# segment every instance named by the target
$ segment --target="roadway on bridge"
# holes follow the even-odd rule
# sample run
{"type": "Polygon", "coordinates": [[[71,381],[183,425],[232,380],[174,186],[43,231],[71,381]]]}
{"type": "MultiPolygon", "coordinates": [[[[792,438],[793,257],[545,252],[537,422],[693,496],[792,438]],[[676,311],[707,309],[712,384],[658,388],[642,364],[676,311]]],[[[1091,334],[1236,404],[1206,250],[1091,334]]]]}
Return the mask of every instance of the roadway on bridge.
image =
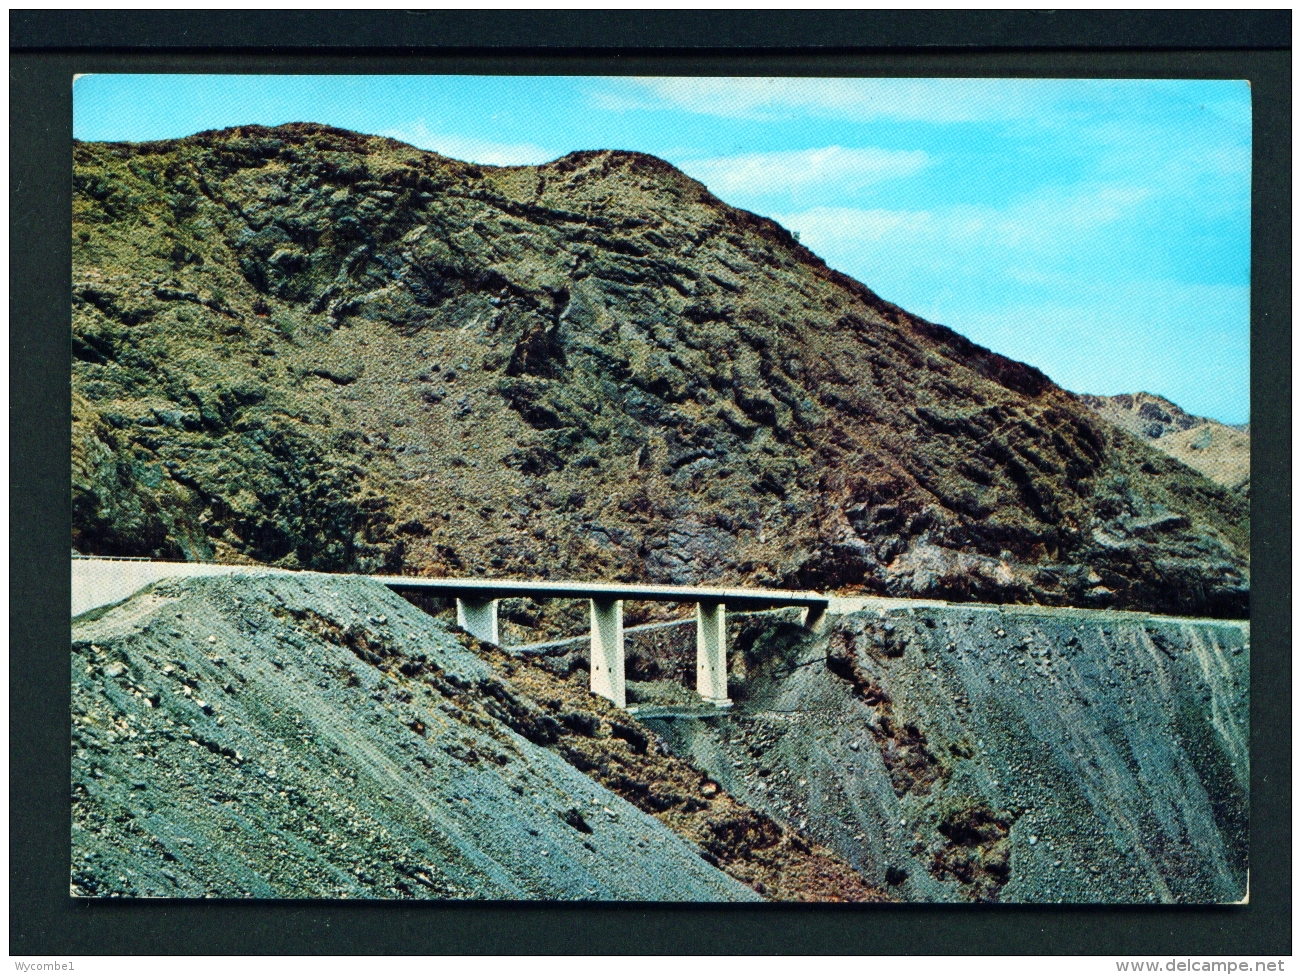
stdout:
{"type": "MultiPolygon", "coordinates": [[[[399,592],[418,592],[449,599],[493,600],[507,598],[611,600],[726,604],[730,609],[764,609],[785,606],[826,610],[833,598],[817,592],[768,589],[748,589],[568,581],[434,578],[387,575],[366,576],[399,592]]],[[[148,585],[166,578],[240,574],[288,573],[296,571],[265,566],[84,557],[72,558],[72,616],[123,600],[148,585]]]]}

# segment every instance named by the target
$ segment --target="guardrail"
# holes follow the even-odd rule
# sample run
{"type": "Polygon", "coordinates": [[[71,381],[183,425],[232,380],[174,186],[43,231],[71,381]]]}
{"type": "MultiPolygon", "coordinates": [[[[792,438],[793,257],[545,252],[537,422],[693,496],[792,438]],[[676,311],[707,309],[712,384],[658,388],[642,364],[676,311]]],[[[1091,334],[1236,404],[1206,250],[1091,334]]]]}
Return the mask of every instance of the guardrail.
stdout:
{"type": "Polygon", "coordinates": [[[75,560],[110,561],[135,562],[149,562],[154,561],[149,557],[109,556],[101,556],[85,555],[77,552],[73,552],[70,557],[75,560]]]}

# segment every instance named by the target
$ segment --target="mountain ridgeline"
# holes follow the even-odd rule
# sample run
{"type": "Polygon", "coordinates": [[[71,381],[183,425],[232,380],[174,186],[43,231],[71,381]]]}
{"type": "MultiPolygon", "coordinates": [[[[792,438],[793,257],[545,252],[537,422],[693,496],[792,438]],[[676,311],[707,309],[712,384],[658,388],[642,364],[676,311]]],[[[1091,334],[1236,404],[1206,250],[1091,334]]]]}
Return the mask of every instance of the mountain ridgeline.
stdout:
{"type": "Polygon", "coordinates": [[[819,259],[776,223],[729,206],[661,159],[622,151],[577,152],[542,166],[494,168],[457,162],[395,141],[300,123],[274,128],[244,127],[149,144],[75,144],[73,219],[73,546],[100,554],[243,560],[334,570],[775,586],[1242,617],[1248,612],[1248,510],[1245,500],[1109,424],[1037,370],[997,355],[888,303],[819,259]]]}

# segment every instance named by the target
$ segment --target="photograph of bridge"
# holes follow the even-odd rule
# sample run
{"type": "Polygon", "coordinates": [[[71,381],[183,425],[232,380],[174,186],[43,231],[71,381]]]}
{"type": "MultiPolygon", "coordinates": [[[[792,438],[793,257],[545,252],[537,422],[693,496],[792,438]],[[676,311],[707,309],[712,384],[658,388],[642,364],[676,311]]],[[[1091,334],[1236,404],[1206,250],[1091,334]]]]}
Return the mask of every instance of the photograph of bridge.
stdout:
{"type": "Polygon", "coordinates": [[[82,75],[74,88],[72,380],[72,897],[1238,904],[1248,896],[1250,589],[1248,337],[1251,99],[1235,81],[422,76],[82,75]]]}

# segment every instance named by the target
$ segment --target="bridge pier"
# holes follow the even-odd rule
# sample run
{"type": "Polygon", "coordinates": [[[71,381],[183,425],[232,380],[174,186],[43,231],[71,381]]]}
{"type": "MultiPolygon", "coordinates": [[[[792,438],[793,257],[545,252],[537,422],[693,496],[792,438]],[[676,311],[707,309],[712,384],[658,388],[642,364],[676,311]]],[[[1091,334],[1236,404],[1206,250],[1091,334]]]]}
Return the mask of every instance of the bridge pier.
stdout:
{"type": "Polygon", "coordinates": [[[803,609],[801,615],[801,622],[804,627],[815,633],[820,633],[825,630],[827,623],[827,608],[823,606],[810,606],[803,609]]]}
{"type": "Polygon", "coordinates": [[[727,676],[725,604],[700,602],[697,606],[697,691],[700,697],[716,705],[731,704],[728,695],[727,676]]]}
{"type": "Polygon", "coordinates": [[[591,626],[590,689],[592,693],[606,698],[620,708],[626,707],[624,653],[623,600],[611,599],[591,599],[591,626]]]}
{"type": "Polygon", "coordinates": [[[457,613],[457,625],[480,640],[499,645],[498,600],[489,598],[456,597],[457,613]]]}

